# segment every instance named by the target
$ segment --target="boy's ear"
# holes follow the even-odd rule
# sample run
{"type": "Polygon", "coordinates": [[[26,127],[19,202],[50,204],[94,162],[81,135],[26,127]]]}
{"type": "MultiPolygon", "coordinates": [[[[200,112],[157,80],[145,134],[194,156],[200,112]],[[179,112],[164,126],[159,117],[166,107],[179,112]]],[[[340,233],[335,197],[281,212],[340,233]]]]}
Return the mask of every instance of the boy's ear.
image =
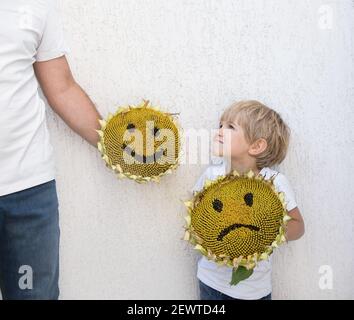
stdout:
{"type": "Polygon", "coordinates": [[[249,154],[252,156],[256,156],[260,154],[266,150],[268,145],[266,140],[262,138],[259,138],[261,139],[257,139],[254,143],[252,143],[249,149],[249,154]]]}

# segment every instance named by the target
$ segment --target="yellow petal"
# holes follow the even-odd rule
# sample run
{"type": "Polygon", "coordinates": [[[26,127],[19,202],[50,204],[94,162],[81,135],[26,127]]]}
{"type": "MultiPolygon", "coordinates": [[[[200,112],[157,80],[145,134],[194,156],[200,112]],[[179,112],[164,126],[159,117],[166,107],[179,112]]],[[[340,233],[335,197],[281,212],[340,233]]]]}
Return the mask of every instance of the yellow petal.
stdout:
{"type": "Polygon", "coordinates": [[[257,252],[253,254],[252,258],[254,262],[257,262],[258,258],[258,256],[259,256],[257,252]]]}
{"type": "Polygon", "coordinates": [[[203,239],[198,236],[199,235],[194,234],[194,237],[197,243],[199,244],[203,244],[204,243],[203,239]]]}
{"type": "Polygon", "coordinates": [[[142,108],[146,108],[149,107],[150,101],[148,100],[143,100],[142,104],[141,105],[142,108]]]}
{"type": "Polygon", "coordinates": [[[184,219],[186,220],[188,228],[191,224],[191,217],[189,216],[185,216],[184,219]]]}
{"type": "Polygon", "coordinates": [[[254,177],[254,173],[251,169],[247,174],[248,179],[249,178],[253,178],[254,177]]]}
{"type": "Polygon", "coordinates": [[[186,207],[192,209],[193,207],[193,202],[191,201],[185,201],[184,204],[186,207]]]}
{"type": "Polygon", "coordinates": [[[240,257],[236,258],[234,258],[232,262],[234,267],[237,268],[241,262],[243,258],[241,255],[240,257]]]}
{"type": "Polygon", "coordinates": [[[212,186],[213,181],[208,179],[206,179],[204,185],[205,188],[208,188],[211,184],[212,186]]]}
{"type": "Polygon", "coordinates": [[[96,130],[96,131],[101,138],[105,137],[104,136],[104,132],[100,130],[96,130]]]}
{"type": "Polygon", "coordinates": [[[199,251],[204,255],[208,254],[207,253],[207,251],[199,244],[198,244],[193,248],[198,251],[199,251]]]}
{"type": "Polygon", "coordinates": [[[98,120],[101,127],[101,129],[105,129],[105,128],[107,124],[108,123],[104,120],[98,119],[100,120],[98,120]]]}
{"type": "Polygon", "coordinates": [[[239,177],[240,175],[237,170],[234,170],[233,173],[233,175],[239,177]]]}
{"type": "Polygon", "coordinates": [[[251,262],[246,265],[247,270],[253,269],[254,268],[256,264],[253,262],[251,262]]]}
{"type": "Polygon", "coordinates": [[[270,246],[266,249],[266,253],[269,255],[273,252],[273,248],[274,247],[270,246]]]}
{"type": "Polygon", "coordinates": [[[269,256],[268,255],[266,252],[262,253],[260,256],[260,260],[267,260],[269,256]]]}

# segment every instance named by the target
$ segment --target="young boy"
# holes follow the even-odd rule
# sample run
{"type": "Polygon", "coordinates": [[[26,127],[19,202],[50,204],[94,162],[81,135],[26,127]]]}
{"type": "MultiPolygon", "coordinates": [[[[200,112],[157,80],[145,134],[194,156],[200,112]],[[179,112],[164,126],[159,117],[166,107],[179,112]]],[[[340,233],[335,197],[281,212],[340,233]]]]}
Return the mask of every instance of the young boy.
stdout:
{"type": "MultiPolygon", "coordinates": [[[[206,179],[212,180],[233,170],[243,173],[251,170],[256,174],[261,175],[268,179],[275,175],[274,183],[278,192],[284,192],[288,213],[293,219],[287,223],[286,235],[287,241],[299,239],[304,233],[304,222],[297,206],[293,192],[288,181],[285,176],[269,168],[281,163],[285,158],[289,142],[290,131],[278,113],[257,101],[243,101],[231,105],[223,114],[220,121],[219,130],[214,139],[214,154],[225,159],[220,165],[214,165],[209,167],[200,178],[193,189],[194,192],[201,190],[206,179]]],[[[235,286],[230,286],[232,268],[217,265],[203,256],[199,261],[197,275],[200,287],[200,299],[205,300],[255,300],[259,299],[266,300],[271,300],[271,259],[259,262],[251,276],[247,279],[242,281],[235,286]]]]}

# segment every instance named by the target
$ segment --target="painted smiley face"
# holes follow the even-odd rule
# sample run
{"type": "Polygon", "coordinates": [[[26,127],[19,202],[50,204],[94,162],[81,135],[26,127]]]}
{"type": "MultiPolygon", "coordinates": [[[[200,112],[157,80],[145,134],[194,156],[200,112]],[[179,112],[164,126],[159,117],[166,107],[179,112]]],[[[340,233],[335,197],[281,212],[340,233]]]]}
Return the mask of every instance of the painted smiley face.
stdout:
{"type": "MultiPolygon", "coordinates": [[[[123,143],[122,143],[121,147],[123,151],[123,155],[126,155],[131,157],[133,161],[139,164],[152,164],[160,161],[163,156],[167,156],[167,148],[159,148],[160,143],[152,144],[152,140],[156,138],[160,135],[161,129],[157,126],[156,121],[159,118],[155,118],[153,115],[149,115],[149,120],[146,121],[147,127],[141,126],[137,127],[134,123],[130,123],[127,125],[126,132],[122,138],[123,143]],[[128,145],[128,141],[131,136],[135,136],[135,130],[146,130],[145,141],[139,144],[137,144],[137,148],[132,147],[128,145]],[[152,150],[155,151],[153,154],[148,155],[148,153],[144,154],[144,145],[148,145],[152,146],[152,150]],[[151,122],[152,126],[148,129],[148,122],[151,122]],[[136,149],[141,149],[140,155],[136,150],[136,149]],[[150,135],[150,142],[149,140],[150,135]]],[[[127,162],[130,162],[128,157],[127,162]]]]}
{"type": "Polygon", "coordinates": [[[272,245],[278,235],[284,215],[284,206],[278,195],[269,184],[261,180],[242,177],[231,179],[224,179],[201,192],[196,203],[191,215],[191,224],[194,231],[203,242],[202,246],[206,249],[217,255],[226,255],[232,259],[242,256],[245,257],[265,252],[267,248],[272,245]]]}
{"type": "Polygon", "coordinates": [[[106,161],[111,167],[117,171],[119,175],[134,179],[138,182],[143,182],[151,180],[157,180],[163,175],[176,168],[178,164],[178,159],[180,148],[179,128],[175,120],[170,114],[164,113],[150,106],[145,102],[137,107],[130,107],[121,109],[105,123],[101,136],[101,147],[106,161]]]}

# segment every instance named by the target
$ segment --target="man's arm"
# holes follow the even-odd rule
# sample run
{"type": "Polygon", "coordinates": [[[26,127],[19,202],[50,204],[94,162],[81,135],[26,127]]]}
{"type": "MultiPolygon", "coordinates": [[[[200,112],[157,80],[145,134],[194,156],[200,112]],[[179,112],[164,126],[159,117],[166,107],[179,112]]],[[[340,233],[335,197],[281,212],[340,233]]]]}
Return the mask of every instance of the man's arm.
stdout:
{"type": "Polygon", "coordinates": [[[73,77],[69,66],[65,56],[48,61],[42,62],[35,62],[34,67],[35,73],[39,83],[51,107],[63,120],[69,127],[92,145],[96,147],[99,137],[96,131],[100,128],[98,120],[102,118],[98,112],[95,106],[88,96],[83,90],[75,81],[73,77]]]}
{"type": "Polygon", "coordinates": [[[305,231],[304,222],[300,212],[298,208],[296,207],[288,212],[288,216],[292,217],[292,220],[288,221],[286,229],[286,237],[287,241],[296,240],[302,237],[305,231]]]}

